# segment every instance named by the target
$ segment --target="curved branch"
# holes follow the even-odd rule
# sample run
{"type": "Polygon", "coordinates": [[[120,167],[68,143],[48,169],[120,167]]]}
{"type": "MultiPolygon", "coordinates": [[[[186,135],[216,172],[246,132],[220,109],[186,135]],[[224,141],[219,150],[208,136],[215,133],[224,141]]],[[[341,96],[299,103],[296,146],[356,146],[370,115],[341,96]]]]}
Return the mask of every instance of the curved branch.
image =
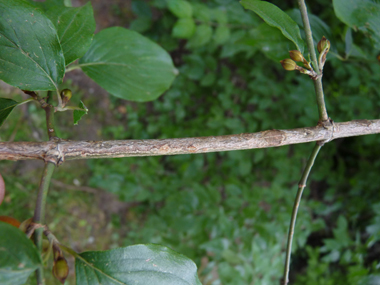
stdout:
{"type": "Polygon", "coordinates": [[[380,133],[380,120],[358,120],[340,123],[334,123],[331,128],[327,128],[321,125],[314,127],[310,127],[287,130],[270,130],[254,133],[247,133],[232,135],[188,138],[135,140],[87,141],[71,141],[56,139],[46,142],[0,142],[0,160],[16,160],[39,159],[55,163],[66,160],[81,159],[125,157],[189,154],[226,151],[250,149],[275,147],[287,145],[317,141],[328,141],[339,138],[363,135],[380,133]]]}

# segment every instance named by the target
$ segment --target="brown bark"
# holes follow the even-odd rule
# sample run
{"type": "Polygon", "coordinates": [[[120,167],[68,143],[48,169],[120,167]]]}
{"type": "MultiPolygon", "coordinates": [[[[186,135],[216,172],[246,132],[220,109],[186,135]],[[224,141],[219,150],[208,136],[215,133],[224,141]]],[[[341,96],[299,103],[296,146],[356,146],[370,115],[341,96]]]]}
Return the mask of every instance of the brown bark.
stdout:
{"type": "Polygon", "coordinates": [[[247,133],[232,135],[188,138],[136,140],[87,141],[52,140],[47,142],[0,142],[0,160],[16,160],[39,159],[54,162],[61,162],[65,160],[81,159],[148,156],[187,154],[263,148],[318,141],[329,141],[338,138],[380,133],[380,120],[359,120],[340,123],[334,123],[332,128],[328,128],[321,126],[302,128],[287,130],[270,130],[254,133],[247,133]]]}

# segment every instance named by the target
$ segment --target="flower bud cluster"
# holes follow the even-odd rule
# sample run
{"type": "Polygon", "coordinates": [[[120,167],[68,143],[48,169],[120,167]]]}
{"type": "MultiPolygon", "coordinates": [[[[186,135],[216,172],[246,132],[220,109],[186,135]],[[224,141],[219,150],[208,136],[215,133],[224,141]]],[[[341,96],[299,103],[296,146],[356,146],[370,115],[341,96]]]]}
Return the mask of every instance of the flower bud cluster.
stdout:
{"type": "Polygon", "coordinates": [[[280,62],[283,68],[288,71],[297,70],[301,73],[306,74],[312,76],[314,76],[314,72],[315,73],[311,67],[309,62],[303,57],[302,53],[297,50],[290,50],[289,53],[291,59],[285,59],[281,61],[280,62]],[[302,62],[305,67],[306,68],[301,67],[296,64],[296,62],[302,62]]]}
{"type": "Polygon", "coordinates": [[[313,69],[309,61],[306,60],[300,51],[294,50],[289,51],[290,59],[285,59],[280,62],[283,68],[288,71],[297,70],[301,73],[309,75],[313,80],[315,80],[320,77],[325,63],[327,54],[330,48],[330,41],[323,36],[319,42],[317,47],[319,54],[319,60],[318,65],[319,63],[320,74],[317,74],[313,69]],[[296,62],[303,62],[304,67],[298,66],[296,62]]]}

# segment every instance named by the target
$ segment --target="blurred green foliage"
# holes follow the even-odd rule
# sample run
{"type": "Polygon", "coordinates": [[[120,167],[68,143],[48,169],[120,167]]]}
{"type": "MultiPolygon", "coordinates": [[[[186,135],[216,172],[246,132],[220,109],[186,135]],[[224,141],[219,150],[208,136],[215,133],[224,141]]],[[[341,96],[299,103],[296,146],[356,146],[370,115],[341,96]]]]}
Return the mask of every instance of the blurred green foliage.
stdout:
{"type": "MultiPolygon", "coordinates": [[[[276,284],[282,275],[288,225],[299,178],[312,148],[312,143],[276,148],[179,156],[89,160],[81,178],[91,187],[104,189],[117,195],[121,201],[135,203],[124,218],[112,217],[113,227],[125,229],[123,236],[114,238],[122,246],[140,243],[159,243],[191,257],[198,265],[202,283],[211,285],[276,284]]],[[[272,41],[259,38],[271,29],[250,11],[245,11],[237,1],[228,0],[198,1],[154,1],[132,1],[132,8],[135,18],[130,27],[151,38],[169,51],[180,73],[169,90],[155,102],[132,104],[110,96],[109,110],[98,110],[112,114],[117,123],[103,126],[99,135],[104,139],[142,139],[221,135],[276,129],[287,129],[317,125],[318,117],[313,85],[309,77],[293,72],[285,72],[275,59],[288,57],[287,51],[296,48],[292,43],[272,33],[272,41]],[[126,107],[124,113],[113,112],[120,106],[126,107]]],[[[379,136],[372,135],[335,140],[323,147],[312,171],[300,208],[294,240],[291,273],[291,284],[380,284],[380,278],[380,161],[379,136]]],[[[370,40],[360,33],[352,32],[352,43],[342,31],[351,32],[335,16],[331,1],[323,0],[309,3],[309,8],[319,26],[329,31],[331,43],[336,43],[324,69],[324,85],[328,111],[331,118],[336,122],[360,119],[378,119],[380,107],[379,75],[380,67],[370,40]],[[348,43],[355,46],[355,52],[346,55],[348,43]]],[[[270,1],[293,15],[293,7],[286,1],[270,1]]],[[[21,200],[28,193],[24,186],[17,194],[12,201],[21,200]]],[[[11,211],[12,203],[5,203],[0,211],[11,211]]],[[[39,124],[36,118],[36,125],[43,128],[43,114],[39,124]]],[[[89,103],[84,102],[91,112],[96,112],[89,103]]],[[[64,173],[75,176],[68,167],[64,173]]],[[[69,136],[66,127],[62,137],[69,136]]],[[[74,194],[64,199],[74,199],[74,194]]]]}

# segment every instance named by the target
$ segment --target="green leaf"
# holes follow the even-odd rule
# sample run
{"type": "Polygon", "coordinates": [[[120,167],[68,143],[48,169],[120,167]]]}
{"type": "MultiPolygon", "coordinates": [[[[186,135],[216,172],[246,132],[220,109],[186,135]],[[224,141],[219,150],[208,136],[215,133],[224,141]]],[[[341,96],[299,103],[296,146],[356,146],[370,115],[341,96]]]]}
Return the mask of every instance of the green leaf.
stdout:
{"type": "Polygon", "coordinates": [[[84,55],[90,46],[96,26],[92,6],[90,2],[83,6],[75,8],[63,6],[62,2],[59,6],[59,1],[55,3],[48,1],[40,3],[36,2],[43,8],[48,17],[56,27],[58,35],[65,59],[66,66],[84,55]]]}
{"type": "Polygon", "coordinates": [[[195,3],[193,4],[193,8],[194,12],[193,13],[195,18],[203,23],[208,23],[211,19],[211,15],[212,17],[211,11],[206,5],[197,3],[195,3]]]}
{"type": "Polygon", "coordinates": [[[249,45],[257,48],[269,58],[277,62],[285,58],[289,57],[289,50],[291,50],[292,43],[290,41],[283,37],[282,33],[279,30],[264,23],[263,23],[255,29],[250,32],[249,36],[237,42],[243,44],[249,45]]]}
{"type": "Polygon", "coordinates": [[[88,113],[88,109],[87,108],[81,100],[78,106],[80,108],[84,110],[74,110],[73,115],[74,121],[74,125],[77,125],[79,121],[82,117],[88,113]]]}
{"type": "Polygon", "coordinates": [[[219,25],[220,24],[227,24],[228,22],[228,16],[225,10],[217,9],[213,9],[211,14],[213,19],[217,21],[219,25]]]}
{"type": "Polygon", "coordinates": [[[304,43],[301,37],[299,28],[297,24],[284,12],[276,6],[268,2],[253,0],[243,0],[240,2],[244,8],[249,9],[253,11],[264,20],[267,24],[271,26],[279,29],[285,37],[292,41],[300,52],[303,53],[304,47],[304,43]]]}
{"type": "Polygon", "coordinates": [[[178,19],[173,28],[172,32],[172,36],[176,38],[180,38],[187,39],[191,37],[194,33],[195,29],[195,23],[193,19],[191,18],[182,18],[178,19]]]}
{"type": "Polygon", "coordinates": [[[188,42],[186,46],[188,48],[196,48],[200,47],[204,45],[210,41],[212,36],[212,28],[208,25],[203,24],[197,26],[195,32],[193,36],[188,42]]]}
{"type": "Polygon", "coordinates": [[[5,285],[12,285],[25,284],[28,278],[36,269],[42,265],[41,257],[37,249],[32,242],[22,231],[15,227],[4,222],[0,222],[0,284],[5,285]]]}
{"type": "Polygon", "coordinates": [[[112,284],[122,284],[135,285],[139,284],[170,285],[192,285],[201,284],[198,278],[196,265],[188,258],[166,247],[150,244],[148,245],[137,245],[106,251],[101,251],[85,252],[80,254],[81,258],[76,258],[75,264],[76,272],[76,283],[79,284],[105,285],[112,284]]]}
{"type": "Polygon", "coordinates": [[[57,86],[62,80],[65,70],[65,63],[62,49],[59,43],[56,30],[54,26],[51,22],[41,11],[33,5],[22,0],[0,0],[0,79],[13,86],[19,87],[24,90],[57,90],[57,86]]]}
{"type": "Polygon", "coordinates": [[[103,30],[95,36],[93,42],[84,57],[79,60],[79,64],[84,72],[112,95],[128,100],[143,102],[153,100],[160,96],[164,91],[168,89],[175,77],[177,72],[173,65],[172,60],[168,53],[155,43],[135,32],[119,27],[114,27],[103,30]]]}
{"type": "Polygon", "coordinates": [[[0,98],[0,128],[4,122],[12,111],[19,103],[11,99],[5,98],[0,98]]]}
{"type": "Polygon", "coordinates": [[[225,43],[229,38],[230,36],[230,30],[227,26],[221,25],[217,27],[215,31],[214,38],[215,43],[218,45],[225,43]]]}
{"type": "Polygon", "coordinates": [[[191,18],[192,16],[193,11],[192,6],[188,1],[180,0],[167,0],[168,7],[171,12],[176,16],[179,18],[191,18]]]}
{"type": "Polygon", "coordinates": [[[333,4],[335,13],[338,18],[347,25],[355,29],[357,29],[369,36],[375,48],[380,49],[380,4],[369,0],[333,0],[333,4]]]}
{"type": "Polygon", "coordinates": [[[133,13],[139,17],[141,17],[152,18],[152,14],[151,9],[148,3],[144,1],[138,0],[133,0],[132,3],[132,9],[133,13]]]}

